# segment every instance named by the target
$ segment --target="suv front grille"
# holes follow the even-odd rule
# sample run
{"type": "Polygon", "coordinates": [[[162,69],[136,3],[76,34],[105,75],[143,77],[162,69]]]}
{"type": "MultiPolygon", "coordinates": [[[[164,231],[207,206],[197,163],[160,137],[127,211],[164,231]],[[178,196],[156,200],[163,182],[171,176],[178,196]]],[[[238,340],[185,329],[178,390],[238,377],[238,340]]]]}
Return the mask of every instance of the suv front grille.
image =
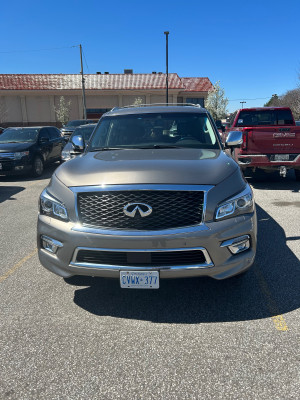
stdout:
{"type": "Polygon", "coordinates": [[[130,266],[140,266],[151,267],[189,265],[202,265],[207,263],[204,253],[200,250],[169,251],[138,252],[138,251],[131,252],[121,251],[113,251],[81,249],[77,254],[75,263],[91,264],[98,265],[130,266]]]}
{"type": "Polygon", "coordinates": [[[0,158],[1,162],[3,160],[9,160],[14,159],[15,155],[14,153],[6,153],[2,152],[2,154],[0,151],[0,158]]]}
{"type": "Polygon", "coordinates": [[[188,191],[146,190],[134,191],[109,191],[78,193],[78,210],[79,220],[85,227],[108,228],[128,230],[162,230],[195,225],[200,224],[202,220],[204,197],[204,191],[188,191]],[[152,213],[146,217],[142,217],[138,211],[133,218],[124,214],[123,208],[130,203],[143,203],[149,205],[152,209],[152,213]]]}

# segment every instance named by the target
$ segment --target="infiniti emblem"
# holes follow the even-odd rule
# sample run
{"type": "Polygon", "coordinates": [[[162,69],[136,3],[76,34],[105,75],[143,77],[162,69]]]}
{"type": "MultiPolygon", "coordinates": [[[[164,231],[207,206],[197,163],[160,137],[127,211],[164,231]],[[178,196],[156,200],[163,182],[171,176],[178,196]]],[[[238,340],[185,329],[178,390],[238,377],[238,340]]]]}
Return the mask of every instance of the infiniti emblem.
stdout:
{"type": "Polygon", "coordinates": [[[149,205],[142,203],[128,203],[125,207],[124,205],[123,211],[125,215],[133,218],[135,217],[137,210],[142,218],[150,215],[152,213],[152,209],[149,205]]]}

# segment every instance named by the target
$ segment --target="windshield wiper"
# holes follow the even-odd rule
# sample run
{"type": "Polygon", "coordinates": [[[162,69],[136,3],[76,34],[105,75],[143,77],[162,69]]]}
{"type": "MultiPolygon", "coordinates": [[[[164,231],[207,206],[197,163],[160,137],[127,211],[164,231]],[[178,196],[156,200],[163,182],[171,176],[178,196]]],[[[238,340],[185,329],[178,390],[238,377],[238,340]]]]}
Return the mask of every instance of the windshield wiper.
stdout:
{"type": "Polygon", "coordinates": [[[94,148],[89,151],[93,152],[98,151],[103,151],[118,150],[122,150],[125,148],[121,147],[101,147],[97,148],[94,148]]]}
{"type": "Polygon", "coordinates": [[[172,145],[163,145],[153,144],[155,145],[147,146],[136,147],[134,148],[143,149],[166,149],[177,148],[181,148],[183,147],[172,145]]]}
{"type": "Polygon", "coordinates": [[[122,150],[131,149],[129,150],[140,149],[164,149],[182,148],[181,146],[169,145],[163,145],[153,144],[155,145],[147,146],[141,146],[123,147],[104,147],[94,148],[90,150],[91,152],[100,151],[122,150]]]}

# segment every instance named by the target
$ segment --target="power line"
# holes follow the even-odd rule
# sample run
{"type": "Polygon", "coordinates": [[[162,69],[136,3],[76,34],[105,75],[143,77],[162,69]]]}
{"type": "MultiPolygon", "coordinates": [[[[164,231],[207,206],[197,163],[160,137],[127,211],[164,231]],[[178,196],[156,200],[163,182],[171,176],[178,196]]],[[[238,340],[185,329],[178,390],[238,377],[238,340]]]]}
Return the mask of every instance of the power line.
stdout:
{"type": "Polygon", "coordinates": [[[237,99],[233,99],[227,101],[245,101],[243,100],[249,101],[260,100],[269,99],[273,96],[269,96],[269,97],[260,98],[248,99],[243,98],[237,99]]]}
{"type": "Polygon", "coordinates": [[[56,50],[67,49],[77,47],[79,46],[77,45],[73,46],[71,46],[55,48],[48,48],[40,49],[24,50],[20,50],[4,51],[0,51],[0,54],[4,54],[19,53],[33,52],[48,51],[56,50]]]}

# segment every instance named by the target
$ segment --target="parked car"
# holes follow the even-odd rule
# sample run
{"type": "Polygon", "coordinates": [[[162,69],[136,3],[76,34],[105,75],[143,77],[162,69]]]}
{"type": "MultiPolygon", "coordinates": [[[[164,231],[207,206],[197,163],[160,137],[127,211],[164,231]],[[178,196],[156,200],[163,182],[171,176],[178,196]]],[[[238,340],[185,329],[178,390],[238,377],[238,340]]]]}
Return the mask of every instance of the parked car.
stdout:
{"type": "Polygon", "coordinates": [[[300,127],[296,125],[291,110],[287,107],[269,108],[271,107],[264,107],[260,108],[249,108],[239,110],[231,127],[231,131],[242,131],[243,135],[243,142],[242,147],[234,151],[234,157],[240,166],[244,171],[247,167],[252,170],[259,169],[266,171],[274,171],[278,170],[282,176],[286,176],[288,169],[295,169],[296,180],[300,180],[300,127]]]}
{"type": "Polygon", "coordinates": [[[296,126],[300,126],[300,121],[295,121],[296,126]]]}
{"type": "MultiPolygon", "coordinates": [[[[49,184],[41,194],[38,221],[37,245],[40,262],[47,269],[65,278],[75,275],[86,275],[118,278],[122,288],[158,288],[160,279],[207,276],[221,280],[244,272],[253,264],[256,251],[256,214],[252,191],[236,162],[224,152],[218,132],[210,115],[205,109],[195,106],[168,106],[129,107],[112,110],[102,117],[85,148],[82,136],[73,137],[73,146],[83,154],[63,164],[55,172],[49,184]]],[[[242,144],[242,134],[234,131],[227,139],[227,146],[234,147],[242,144]]]]}
{"type": "Polygon", "coordinates": [[[25,173],[31,173],[35,176],[42,176],[44,165],[51,162],[59,161],[61,158],[61,152],[65,142],[58,128],[50,126],[46,127],[24,127],[8,128],[0,135],[0,174],[25,173]]]}
{"type": "Polygon", "coordinates": [[[84,120],[72,120],[70,121],[65,125],[61,128],[61,132],[68,141],[70,137],[71,136],[75,129],[81,125],[90,124],[90,123],[94,123],[98,122],[95,120],[89,119],[91,120],[86,120],[82,119],[84,120]]]}
{"type": "Polygon", "coordinates": [[[75,157],[79,153],[74,149],[74,145],[72,143],[72,138],[77,135],[81,135],[82,136],[85,143],[89,143],[88,142],[93,131],[96,125],[97,124],[89,124],[85,125],[81,125],[75,129],[66,145],[63,149],[61,157],[63,162],[75,157]]]}

